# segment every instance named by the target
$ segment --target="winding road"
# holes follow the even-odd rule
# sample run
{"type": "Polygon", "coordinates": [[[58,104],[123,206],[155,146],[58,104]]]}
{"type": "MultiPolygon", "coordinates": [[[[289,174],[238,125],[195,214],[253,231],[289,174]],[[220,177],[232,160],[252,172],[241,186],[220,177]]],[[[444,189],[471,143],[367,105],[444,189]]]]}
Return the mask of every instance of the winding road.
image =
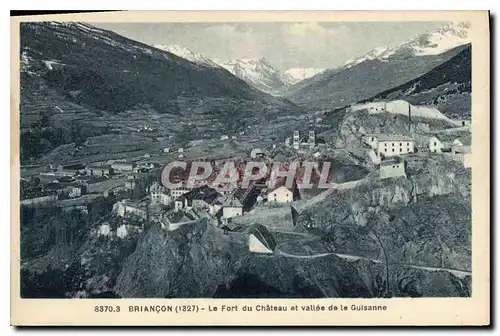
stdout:
{"type": "MultiPolygon", "coordinates": [[[[384,261],[378,259],[374,259],[356,255],[346,254],[331,252],[312,254],[308,255],[302,254],[293,254],[285,252],[281,249],[285,242],[276,247],[276,254],[285,257],[299,259],[314,259],[334,255],[345,260],[355,262],[353,261],[364,260],[376,263],[384,263],[384,261]]],[[[390,265],[406,267],[428,271],[434,272],[445,271],[450,273],[459,278],[463,279],[467,276],[472,276],[472,272],[464,270],[435,267],[417,265],[409,264],[401,264],[395,263],[390,265]]],[[[308,239],[303,241],[299,243],[307,241],[312,241],[317,239],[308,239]]]]}

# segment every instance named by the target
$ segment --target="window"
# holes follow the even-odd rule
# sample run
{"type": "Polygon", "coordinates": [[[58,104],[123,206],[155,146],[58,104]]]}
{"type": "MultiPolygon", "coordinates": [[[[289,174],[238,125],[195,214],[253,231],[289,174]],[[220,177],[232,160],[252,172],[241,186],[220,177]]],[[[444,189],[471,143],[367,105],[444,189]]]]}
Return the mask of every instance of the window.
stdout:
{"type": "Polygon", "coordinates": [[[399,151],[402,152],[402,148],[400,148],[399,151]]]}
{"type": "Polygon", "coordinates": [[[383,145],[387,147],[387,143],[383,143],[385,144],[383,145]]]}
{"type": "Polygon", "coordinates": [[[407,146],[409,146],[409,142],[407,142],[407,146]]]}
{"type": "Polygon", "coordinates": [[[387,148],[385,148],[384,151],[387,152],[387,148]]]}
{"type": "Polygon", "coordinates": [[[394,152],[394,148],[392,148],[392,152],[394,152]]]}
{"type": "Polygon", "coordinates": [[[399,146],[402,146],[402,142],[398,143],[401,145],[399,146]]]}
{"type": "Polygon", "coordinates": [[[372,136],[371,141],[374,141],[374,137],[373,138],[372,136]]]}
{"type": "Polygon", "coordinates": [[[394,147],[394,143],[392,143],[393,148],[394,147]]]}
{"type": "Polygon", "coordinates": [[[434,146],[437,146],[437,142],[434,142],[434,146]]]}

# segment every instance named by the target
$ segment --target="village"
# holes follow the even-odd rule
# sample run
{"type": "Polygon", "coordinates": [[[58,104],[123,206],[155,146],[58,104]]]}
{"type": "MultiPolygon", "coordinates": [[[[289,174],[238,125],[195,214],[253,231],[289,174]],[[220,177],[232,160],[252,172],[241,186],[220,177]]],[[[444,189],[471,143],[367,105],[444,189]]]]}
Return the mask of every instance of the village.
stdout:
{"type": "MultiPolygon", "coordinates": [[[[189,183],[188,169],[176,171],[174,176],[180,186],[173,188],[166,187],[159,177],[163,164],[148,158],[135,162],[128,160],[111,160],[86,164],[51,165],[37,175],[21,179],[21,206],[57,205],[68,211],[76,210],[84,214],[88,213],[87,204],[101,197],[115,199],[112,210],[113,215],[126,220],[120,227],[114,229],[107,223],[102,223],[97,230],[97,235],[126,237],[129,229],[143,230],[152,225],[157,225],[167,231],[175,231],[184,226],[205,219],[227,235],[244,235],[250,252],[272,254],[277,245],[269,231],[282,231],[279,225],[273,225],[259,220],[272,210],[290,213],[292,219],[296,215],[298,206],[312,197],[310,192],[299,187],[305,172],[301,166],[293,177],[293,183],[286,183],[288,178],[272,176],[277,172],[271,169],[261,178],[251,182],[248,188],[242,188],[241,183],[247,161],[257,161],[269,166],[280,161],[279,170],[286,171],[291,157],[298,157],[323,165],[327,160],[325,153],[336,149],[313,129],[293,131],[290,136],[278,140],[269,147],[255,147],[249,151],[246,158],[209,160],[215,170],[209,178],[189,183]],[[233,161],[237,171],[236,185],[213,184],[217,174],[228,160],[233,161]],[[245,215],[248,220],[241,220],[245,215]]],[[[418,120],[441,115],[438,110],[425,106],[414,106],[404,101],[385,101],[351,105],[346,112],[365,111],[370,115],[402,115],[408,118],[408,129],[402,134],[360,132],[356,135],[360,141],[357,151],[363,151],[375,170],[379,180],[406,178],[406,157],[411,156],[422,156],[439,155],[460,163],[466,168],[471,168],[471,120],[443,120],[456,126],[439,130],[431,130],[418,120]]],[[[172,159],[189,161],[189,148],[178,148],[174,154],[168,146],[161,151],[169,154],[172,159]]],[[[237,136],[220,135],[220,141],[233,141],[237,136]]],[[[328,174],[326,182],[334,182],[332,174],[328,174]]],[[[356,186],[352,182],[344,188],[356,186]]],[[[327,191],[316,191],[315,196],[327,191]]]]}

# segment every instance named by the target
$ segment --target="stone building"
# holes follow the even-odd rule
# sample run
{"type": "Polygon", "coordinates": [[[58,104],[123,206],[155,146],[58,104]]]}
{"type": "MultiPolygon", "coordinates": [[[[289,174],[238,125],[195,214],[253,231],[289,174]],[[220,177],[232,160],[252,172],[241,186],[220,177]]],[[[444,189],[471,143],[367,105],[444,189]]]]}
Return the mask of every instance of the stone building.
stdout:
{"type": "Polygon", "coordinates": [[[405,163],[403,159],[399,158],[394,158],[394,159],[383,161],[380,164],[379,171],[379,175],[380,179],[383,179],[395,177],[400,177],[402,176],[406,178],[405,167],[405,163]]]}
{"type": "Polygon", "coordinates": [[[223,204],[222,209],[222,217],[225,219],[231,218],[233,217],[242,216],[243,212],[243,206],[241,203],[237,198],[233,197],[229,197],[223,204]]]}
{"type": "Polygon", "coordinates": [[[291,203],[294,199],[294,194],[291,190],[284,186],[281,186],[267,193],[267,201],[271,203],[291,203]]]}
{"type": "Polygon", "coordinates": [[[367,134],[362,137],[362,141],[368,145],[373,149],[379,158],[383,158],[390,157],[399,156],[415,152],[415,140],[411,137],[402,135],[382,134],[367,134]]]}

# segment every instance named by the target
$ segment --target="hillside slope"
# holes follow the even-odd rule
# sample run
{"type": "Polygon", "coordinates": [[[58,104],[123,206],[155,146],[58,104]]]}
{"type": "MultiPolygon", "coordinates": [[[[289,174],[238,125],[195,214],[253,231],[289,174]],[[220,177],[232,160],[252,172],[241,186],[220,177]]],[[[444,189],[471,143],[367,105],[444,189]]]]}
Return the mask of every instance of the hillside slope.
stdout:
{"type": "Polygon", "coordinates": [[[458,54],[466,47],[460,46],[441,54],[435,55],[409,56],[397,55],[384,59],[368,59],[349,67],[327,70],[317,75],[298,83],[287,90],[285,97],[300,105],[321,108],[337,108],[349,105],[366,99],[379,93],[400,85],[419,77],[458,54]]]}
{"type": "Polygon", "coordinates": [[[463,119],[470,118],[471,108],[470,104],[471,100],[471,46],[469,45],[455,56],[421,76],[415,79],[396,87],[378,94],[365,101],[403,99],[413,104],[434,106],[449,117],[456,119],[463,119]]]}
{"type": "Polygon", "coordinates": [[[152,126],[156,131],[155,136],[180,136],[192,138],[205,132],[209,135],[225,128],[237,130],[280,114],[285,110],[292,113],[297,110],[293,104],[267,95],[254,89],[225,70],[196,64],[172,54],[126,38],[112,32],[96,28],[88,24],[60,22],[40,22],[21,24],[21,156],[24,161],[35,158],[65,143],[82,142],[88,137],[104,134],[128,134],[145,125],[152,126]]]}

